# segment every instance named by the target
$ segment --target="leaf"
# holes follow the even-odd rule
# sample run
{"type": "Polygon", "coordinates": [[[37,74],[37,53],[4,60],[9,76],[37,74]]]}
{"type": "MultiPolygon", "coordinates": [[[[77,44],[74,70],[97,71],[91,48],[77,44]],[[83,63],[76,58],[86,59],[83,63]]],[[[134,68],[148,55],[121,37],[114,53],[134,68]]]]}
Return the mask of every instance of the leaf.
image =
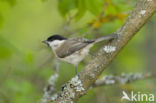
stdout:
{"type": "Polygon", "coordinates": [[[120,13],[119,13],[117,14],[111,14],[98,18],[94,19],[93,21],[89,22],[90,23],[88,24],[93,26],[93,28],[98,28],[102,26],[102,24],[113,21],[114,20],[118,19],[122,21],[126,19],[124,18],[128,15],[120,13]]]}
{"type": "Polygon", "coordinates": [[[92,14],[97,15],[99,14],[102,8],[102,4],[103,2],[102,1],[104,0],[84,0],[87,2],[85,2],[87,6],[87,8],[92,14]]]}
{"type": "Polygon", "coordinates": [[[115,6],[113,5],[108,5],[105,11],[106,16],[107,15],[111,13],[112,14],[117,14],[118,12],[115,6]]]}
{"type": "Polygon", "coordinates": [[[58,9],[62,17],[65,17],[68,12],[72,9],[76,8],[76,0],[59,0],[58,7],[58,9]]]}
{"type": "Polygon", "coordinates": [[[75,20],[77,20],[81,19],[82,15],[83,17],[86,12],[86,7],[85,0],[78,0],[77,3],[77,7],[78,11],[76,15],[75,20]]]}

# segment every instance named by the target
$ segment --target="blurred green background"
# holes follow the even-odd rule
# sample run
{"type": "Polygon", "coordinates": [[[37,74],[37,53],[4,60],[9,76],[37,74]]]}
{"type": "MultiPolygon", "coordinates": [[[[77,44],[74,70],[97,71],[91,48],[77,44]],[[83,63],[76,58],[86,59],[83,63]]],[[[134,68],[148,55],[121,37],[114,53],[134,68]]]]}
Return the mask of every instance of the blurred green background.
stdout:
{"type": "MultiPolygon", "coordinates": [[[[135,0],[130,1],[122,0],[0,0],[0,103],[34,103],[39,102],[43,94],[43,88],[48,84],[48,80],[50,76],[54,73],[54,57],[52,51],[40,42],[46,39],[50,35],[58,33],[63,35],[67,37],[77,37],[81,36],[88,38],[94,38],[110,34],[117,30],[123,23],[134,6],[136,2],[135,0]]],[[[156,73],[156,67],[155,63],[156,53],[156,34],[155,36],[156,28],[156,16],[154,15],[146,24],[141,30],[128,44],[120,53],[110,66],[104,71],[103,75],[115,74],[120,75],[122,72],[127,73],[146,73],[151,72],[156,73]]],[[[122,95],[122,90],[131,91],[141,92],[146,93],[151,93],[156,94],[156,87],[155,89],[156,81],[155,77],[150,79],[142,80],[134,82],[129,84],[123,85],[117,85],[101,87],[90,90],[88,94],[84,96],[79,99],[78,103],[121,103],[120,99],[122,95]]],[[[62,85],[75,75],[74,66],[66,63],[60,62],[58,71],[59,77],[55,87],[60,90],[62,85]]],[[[80,72],[92,57],[89,55],[84,61],[80,63],[78,67],[78,71],[80,72]]],[[[104,43],[99,43],[92,48],[90,52],[95,53],[104,43]]],[[[144,103],[143,101],[138,103],[144,103]]]]}

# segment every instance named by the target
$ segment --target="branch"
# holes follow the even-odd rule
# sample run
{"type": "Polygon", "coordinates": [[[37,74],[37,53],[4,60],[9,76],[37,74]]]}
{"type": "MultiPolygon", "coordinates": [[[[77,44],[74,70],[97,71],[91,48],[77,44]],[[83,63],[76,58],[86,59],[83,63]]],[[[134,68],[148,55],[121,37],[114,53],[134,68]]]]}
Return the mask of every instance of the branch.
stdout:
{"type": "Polygon", "coordinates": [[[90,86],[94,83],[99,76],[104,70],[111,62],[120,51],[128,42],[141,28],[154,13],[155,13],[156,9],[156,0],[138,0],[138,3],[137,3],[135,8],[126,21],[121,28],[120,28],[115,32],[118,34],[118,38],[109,42],[100,49],[97,54],[95,58],[92,60],[90,62],[81,72],[79,75],[80,78],[76,77],[72,78],[72,80],[65,84],[65,86],[61,92],[59,93],[55,99],[54,103],[72,103],[77,101],[80,96],[85,95],[87,91],[90,86]]]}
{"type": "Polygon", "coordinates": [[[122,73],[121,76],[115,76],[111,75],[107,76],[103,76],[103,78],[101,79],[96,80],[96,81],[92,86],[92,87],[96,87],[108,85],[119,84],[124,84],[129,83],[134,81],[143,79],[156,77],[156,75],[151,73],[144,74],[140,73],[137,73],[133,74],[135,73],[130,73],[128,74],[122,73]]]}
{"type": "MultiPolygon", "coordinates": [[[[100,79],[96,80],[94,84],[92,85],[90,89],[102,86],[104,86],[118,84],[125,84],[133,82],[139,80],[151,78],[155,78],[156,76],[155,74],[149,73],[144,74],[140,73],[131,73],[127,74],[123,73],[119,76],[113,75],[108,75],[104,76],[100,79]]],[[[42,103],[47,103],[56,99],[58,95],[57,95],[54,87],[58,76],[56,72],[55,74],[51,76],[49,80],[49,84],[48,86],[44,88],[44,94],[42,98],[42,103]]],[[[74,80],[72,80],[72,82],[75,81],[76,84],[77,81],[75,80],[79,79],[78,78],[74,80]]],[[[82,87],[78,90],[82,89],[83,89],[82,87]]],[[[78,89],[78,87],[77,89],[76,87],[77,91],[78,89]]]]}
{"type": "Polygon", "coordinates": [[[53,67],[55,72],[50,78],[48,81],[48,85],[44,88],[44,93],[41,101],[43,102],[41,103],[47,103],[51,101],[52,100],[54,99],[52,98],[56,98],[56,93],[55,95],[56,92],[55,85],[59,75],[58,76],[59,64],[56,59],[53,59],[54,67],[53,67]]]}

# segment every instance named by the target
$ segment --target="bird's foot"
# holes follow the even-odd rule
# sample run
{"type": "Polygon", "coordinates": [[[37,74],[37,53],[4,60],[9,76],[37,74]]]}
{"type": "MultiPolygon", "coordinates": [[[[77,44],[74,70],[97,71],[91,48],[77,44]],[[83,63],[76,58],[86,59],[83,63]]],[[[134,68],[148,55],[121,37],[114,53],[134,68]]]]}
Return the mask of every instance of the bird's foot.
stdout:
{"type": "Polygon", "coordinates": [[[77,73],[76,74],[76,75],[79,79],[80,75],[77,73]]]}

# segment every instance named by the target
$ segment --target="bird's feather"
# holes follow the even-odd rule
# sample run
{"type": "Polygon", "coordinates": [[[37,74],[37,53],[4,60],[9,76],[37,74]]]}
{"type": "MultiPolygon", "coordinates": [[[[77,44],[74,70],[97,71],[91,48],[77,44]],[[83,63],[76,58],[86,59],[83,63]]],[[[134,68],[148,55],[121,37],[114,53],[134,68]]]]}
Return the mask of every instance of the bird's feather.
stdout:
{"type": "Polygon", "coordinates": [[[62,44],[57,50],[56,48],[56,53],[59,58],[63,58],[70,55],[79,50],[85,47],[89,44],[94,42],[94,40],[90,40],[79,38],[75,38],[77,39],[69,39],[62,44]]]}

